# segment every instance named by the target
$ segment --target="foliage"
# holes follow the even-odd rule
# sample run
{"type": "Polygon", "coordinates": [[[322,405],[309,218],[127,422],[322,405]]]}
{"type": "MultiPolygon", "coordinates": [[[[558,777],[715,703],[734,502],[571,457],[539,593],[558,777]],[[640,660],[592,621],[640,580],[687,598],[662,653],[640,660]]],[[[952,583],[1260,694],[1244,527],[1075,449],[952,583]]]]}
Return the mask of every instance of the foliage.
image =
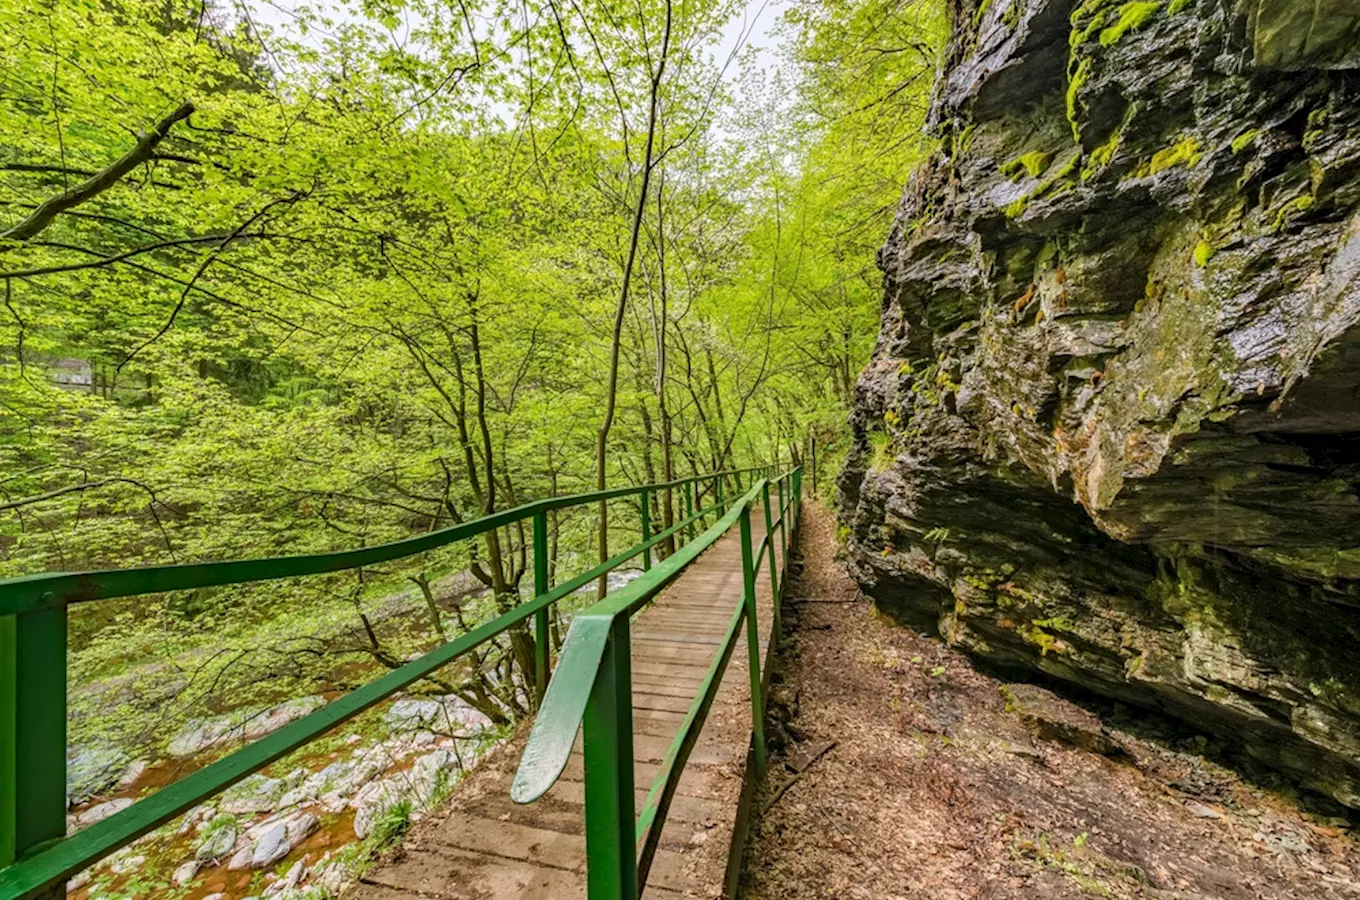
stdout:
{"type": "MultiPolygon", "coordinates": [[[[809,432],[818,438],[826,474],[845,445],[844,413],[876,330],[879,284],[872,263],[906,176],[926,146],[923,105],[945,28],[942,4],[907,0],[797,2],[782,22],[783,64],[773,71],[746,65],[735,87],[712,52],[739,7],[730,0],[621,4],[349,3],[258,17],[265,7],[155,0],[40,0],[0,9],[7,44],[0,112],[0,331],[0,575],[327,551],[394,540],[546,496],[588,489],[601,407],[618,405],[606,450],[609,483],[641,483],[737,466],[801,460],[809,432]],[[617,349],[617,386],[606,376],[617,349]]],[[[125,740],[165,721],[112,716],[105,693],[78,687],[119,677],[121,694],[160,714],[258,706],[299,692],[345,687],[490,617],[528,590],[529,540],[519,528],[386,566],[303,579],[78,606],[72,613],[72,677],[77,739],[125,740]]],[[[528,634],[516,633],[442,679],[505,719],[525,711],[512,685],[532,675],[528,634]]],[[[593,510],[553,516],[549,566],[565,578],[593,562],[593,510]]],[[[610,508],[614,549],[637,538],[621,526],[637,517],[623,502],[610,508]]]]}

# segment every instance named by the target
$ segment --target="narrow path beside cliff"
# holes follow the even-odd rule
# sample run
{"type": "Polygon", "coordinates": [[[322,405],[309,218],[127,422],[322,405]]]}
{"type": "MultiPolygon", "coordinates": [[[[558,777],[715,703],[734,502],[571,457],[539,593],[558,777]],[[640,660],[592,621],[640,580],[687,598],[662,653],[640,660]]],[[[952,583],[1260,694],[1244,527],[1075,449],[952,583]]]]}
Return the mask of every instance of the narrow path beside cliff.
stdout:
{"type": "Polygon", "coordinates": [[[1287,797],[1264,790],[1194,754],[1194,741],[1173,747],[1132,736],[1038,687],[1007,684],[976,671],[960,654],[889,621],[860,596],[836,559],[835,523],[828,511],[809,503],[802,536],[803,569],[790,588],[781,661],[772,690],[773,733],[781,743],[753,808],[742,895],[749,900],[930,898],[934,900],[1103,897],[1214,900],[1360,897],[1360,848],[1345,822],[1306,813],[1287,797]]]}

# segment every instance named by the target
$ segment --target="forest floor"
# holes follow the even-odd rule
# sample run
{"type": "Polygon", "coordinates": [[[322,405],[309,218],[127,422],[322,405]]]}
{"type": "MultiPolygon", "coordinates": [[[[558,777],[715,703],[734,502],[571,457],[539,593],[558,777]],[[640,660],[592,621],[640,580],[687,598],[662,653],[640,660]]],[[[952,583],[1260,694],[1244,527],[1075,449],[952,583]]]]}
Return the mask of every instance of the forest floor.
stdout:
{"type": "Polygon", "coordinates": [[[977,671],[965,657],[882,616],[861,596],[836,559],[835,523],[827,510],[808,503],[801,538],[803,567],[786,596],[785,638],[771,696],[774,734],[783,740],[754,804],[741,896],[749,900],[797,900],[801,898],[975,900],[1034,898],[1154,898],[1158,900],[1360,898],[1360,848],[1345,819],[1310,812],[1288,788],[1266,787],[1203,757],[1206,740],[1144,717],[1074,704],[1038,686],[1008,684],[977,671]]]}

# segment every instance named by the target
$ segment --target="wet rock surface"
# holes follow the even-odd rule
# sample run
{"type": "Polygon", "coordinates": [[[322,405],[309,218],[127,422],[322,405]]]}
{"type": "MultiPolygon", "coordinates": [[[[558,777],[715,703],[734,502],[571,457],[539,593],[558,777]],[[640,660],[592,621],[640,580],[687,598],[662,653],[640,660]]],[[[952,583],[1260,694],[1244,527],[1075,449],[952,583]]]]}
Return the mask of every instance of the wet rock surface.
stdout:
{"type": "Polygon", "coordinates": [[[886,291],[879,344],[860,381],[852,424],[857,443],[839,482],[853,575],[882,607],[1013,675],[1032,672],[1186,719],[1240,747],[1247,758],[1351,807],[1360,802],[1360,511],[1360,76],[1344,67],[1353,14],[1332,3],[1308,4],[1310,43],[1291,43],[1283,4],[1184,0],[1126,3],[1103,0],[963,0],[929,119],[942,147],[912,176],[881,259],[886,291]]]}

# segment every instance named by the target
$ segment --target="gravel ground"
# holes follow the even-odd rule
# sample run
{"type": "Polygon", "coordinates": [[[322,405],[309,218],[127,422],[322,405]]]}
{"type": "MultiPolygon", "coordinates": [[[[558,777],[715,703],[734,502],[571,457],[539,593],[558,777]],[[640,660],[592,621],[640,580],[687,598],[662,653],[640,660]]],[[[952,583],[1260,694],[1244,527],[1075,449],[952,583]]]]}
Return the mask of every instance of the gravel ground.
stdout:
{"type": "Polygon", "coordinates": [[[1345,820],[1307,813],[1290,793],[1270,790],[1193,752],[1204,744],[1193,738],[1167,743],[1133,735],[1039,687],[1008,685],[974,669],[964,657],[887,619],[862,598],[837,561],[834,520],[826,510],[809,503],[802,536],[803,570],[791,586],[785,620],[786,638],[772,696],[773,734],[783,744],[755,801],[741,895],[750,900],[929,898],[939,900],[1022,898],[1156,898],[1160,900],[1360,898],[1360,850],[1345,820]]]}

